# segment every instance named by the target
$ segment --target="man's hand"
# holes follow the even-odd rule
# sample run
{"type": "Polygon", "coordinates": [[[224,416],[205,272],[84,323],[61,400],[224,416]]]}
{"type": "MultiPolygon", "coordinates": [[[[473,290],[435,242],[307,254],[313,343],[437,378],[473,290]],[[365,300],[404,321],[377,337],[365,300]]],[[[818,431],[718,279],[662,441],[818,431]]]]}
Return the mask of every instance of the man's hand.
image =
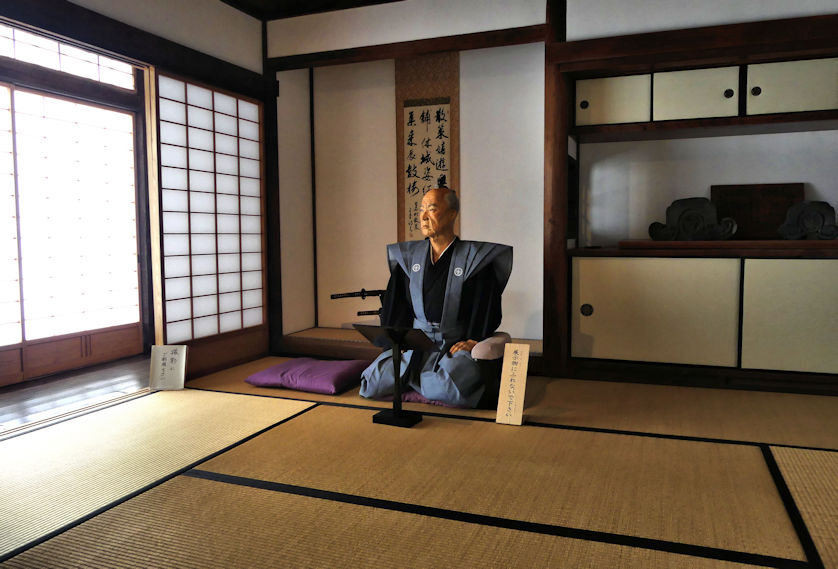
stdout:
{"type": "Polygon", "coordinates": [[[451,347],[449,351],[452,355],[457,352],[463,350],[469,352],[472,350],[477,343],[477,341],[473,340],[465,340],[456,343],[451,347]]]}

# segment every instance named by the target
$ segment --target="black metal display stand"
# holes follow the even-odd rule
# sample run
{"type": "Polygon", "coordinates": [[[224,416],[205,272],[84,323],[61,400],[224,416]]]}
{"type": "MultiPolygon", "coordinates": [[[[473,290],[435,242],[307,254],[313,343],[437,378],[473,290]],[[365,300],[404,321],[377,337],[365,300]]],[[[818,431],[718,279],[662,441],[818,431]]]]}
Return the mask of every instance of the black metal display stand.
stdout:
{"type": "Polygon", "coordinates": [[[373,422],[376,423],[408,428],[413,426],[422,420],[422,413],[402,410],[402,384],[410,373],[415,369],[415,365],[408,365],[404,378],[400,372],[402,355],[400,350],[407,349],[424,352],[434,352],[439,351],[435,344],[428,338],[422,330],[407,328],[353,324],[353,326],[375,345],[381,345],[382,341],[392,349],[393,357],[394,383],[393,408],[376,413],[373,417],[373,422]]]}

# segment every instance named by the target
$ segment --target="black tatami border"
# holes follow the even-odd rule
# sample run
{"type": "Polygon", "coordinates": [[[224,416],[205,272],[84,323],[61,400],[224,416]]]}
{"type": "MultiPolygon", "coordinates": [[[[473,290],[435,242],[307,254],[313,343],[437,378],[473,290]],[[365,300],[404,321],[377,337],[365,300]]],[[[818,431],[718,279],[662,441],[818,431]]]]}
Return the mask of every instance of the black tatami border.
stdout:
{"type": "Polygon", "coordinates": [[[99,508],[88,514],[25,544],[5,554],[0,555],[0,563],[1,563],[67,531],[143,493],[193,469],[201,464],[234,448],[262,434],[315,408],[315,404],[274,423],[198,460],[116,500],[99,508]]]}
{"type": "Polygon", "coordinates": [[[560,537],[647,549],[689,556],[781,569],[805,569],[820,567],[803,561],[662,540],[538,523],[426,506],[343,493],[218,473],[197,469],[186,471],[184,476],[217,482],[349,504],[474,524],[560,537]]]}

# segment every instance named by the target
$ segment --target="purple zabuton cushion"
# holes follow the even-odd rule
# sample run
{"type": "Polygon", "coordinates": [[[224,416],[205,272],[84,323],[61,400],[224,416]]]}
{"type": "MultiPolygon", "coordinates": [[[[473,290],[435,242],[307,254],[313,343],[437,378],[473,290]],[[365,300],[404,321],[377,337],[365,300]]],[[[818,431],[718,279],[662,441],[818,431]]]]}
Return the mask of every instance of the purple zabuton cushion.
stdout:
{"type": "Polygon", "coordinates": [[[353,386],[360,384],[360,374],[370,363],[363,360],[350,360],[334,361],[318,360],[311,358],[296,358],[291,360],[278,364],[252,375],[244,380],[252,385],[262,387],[283,387],[288,389],[325,394],[338,394],[353,386]]]}

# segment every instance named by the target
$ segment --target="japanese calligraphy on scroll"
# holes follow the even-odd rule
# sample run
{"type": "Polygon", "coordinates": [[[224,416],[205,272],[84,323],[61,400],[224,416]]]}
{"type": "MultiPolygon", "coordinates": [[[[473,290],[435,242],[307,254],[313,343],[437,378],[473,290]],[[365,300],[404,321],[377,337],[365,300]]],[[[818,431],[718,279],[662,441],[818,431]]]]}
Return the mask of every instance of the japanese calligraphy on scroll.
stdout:
{"type": "Polygon", "coordinates": [[[515,425],[522,425],[523,413],[530,345],[524,344],[506,343],[505,348],[499,393],[496,423],[515,425]]]}
{"type": "Polygon", "coordinates": [[[150,390],[174,390],[183,389],[185,380],[187,345],[154,345],[151,349],[150,378],[150,390]]]}
{"type": "Polygon", "coordinates": [[[404,101],[404,167],[402,173],[404,180],[404,192],[405,240],[415,240],[424,238],[420,230],[419,209],[424,194],[431,189],[449,185],[451,142],[450,99],[443,98],[431,100],[404,101]]]}

